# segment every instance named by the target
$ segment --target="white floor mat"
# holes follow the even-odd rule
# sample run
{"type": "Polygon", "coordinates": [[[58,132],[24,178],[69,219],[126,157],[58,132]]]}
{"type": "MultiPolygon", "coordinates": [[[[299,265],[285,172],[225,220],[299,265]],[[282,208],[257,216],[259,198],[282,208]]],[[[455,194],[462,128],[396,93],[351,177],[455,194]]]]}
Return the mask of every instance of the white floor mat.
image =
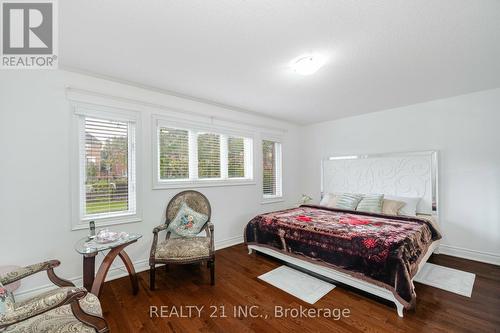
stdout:
{"type": "Polygon", "coordinates": [[[336,287],[334,285],[287,266],[281,266],[273,270],[258,277],[260,279],[294,296],[312,305],[336,287]]]}
{"type": "Polygon", "coordinates": [[[454,269],[429,263],[425,263],[421,270],[414,279],[413,281],[428,285],[467,297],[471,297],[472,292],[475,279],[475,274],[454,269]]]}

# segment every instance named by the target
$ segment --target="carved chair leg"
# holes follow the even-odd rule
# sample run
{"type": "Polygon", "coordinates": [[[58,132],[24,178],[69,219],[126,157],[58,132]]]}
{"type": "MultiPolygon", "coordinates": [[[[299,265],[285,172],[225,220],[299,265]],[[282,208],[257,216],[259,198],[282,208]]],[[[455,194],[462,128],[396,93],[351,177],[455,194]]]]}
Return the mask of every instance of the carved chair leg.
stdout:
{"type": "Polygon", "coordinates": [[[152,290],[152,292],[155,288],[155,265],[150,265],[150,290],[152,290]]]}
{"type": "Polygon", "coordinates": [[[215,258],[214,258],[209,261],[210,268],[211,282],[212,287],[214,284],[215,286],[215,258]]]}
{"type": "Polygon", "coordinates": [[[93,315],[87,313],[82,309],[78,300],[76,300],[71,303],[71,309],[74,316],[81,322],[87,325],[92,327],[99,333],[104,333],[109,332],[108,324],[105,319],[99,316],[93,315]]]}

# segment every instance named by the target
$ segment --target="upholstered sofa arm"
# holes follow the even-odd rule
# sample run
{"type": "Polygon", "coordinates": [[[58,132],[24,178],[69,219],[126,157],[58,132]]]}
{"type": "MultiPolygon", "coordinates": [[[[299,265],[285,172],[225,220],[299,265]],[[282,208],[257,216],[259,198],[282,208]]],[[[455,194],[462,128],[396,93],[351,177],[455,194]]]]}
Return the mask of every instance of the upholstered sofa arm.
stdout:
{"type": "Polygon", "coordinates": [[[82,298],[88,293],[84,288],[70,287],[62,287],[44,293],[22,302],[18,302],[13,310],[0,315],[0,328],[6,327],[46,312],[64,305],[69,304],[82,298]]]}
{"type": "Polygon", "coordinates": [[[25,267],[19,268],[13,271],[3,275],[0,275],[0,282],[4,285],[9,284],[24,278],[36,273],[49,270],[60,265],[60,261],[56,260],[47,261],[31,265],[25,267]]]}

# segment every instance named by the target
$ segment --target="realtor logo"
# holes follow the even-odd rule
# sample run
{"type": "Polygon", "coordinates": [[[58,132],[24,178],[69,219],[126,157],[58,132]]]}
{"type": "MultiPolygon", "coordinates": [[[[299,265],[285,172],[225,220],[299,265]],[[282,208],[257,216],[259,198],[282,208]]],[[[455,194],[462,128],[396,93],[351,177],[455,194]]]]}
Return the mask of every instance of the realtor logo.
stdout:
{"type": "Polygon", "coordinates": [[[57,47],[56,4],[54,0],[50,0],[42,1],[32,0],[28,2],[3,0],[1,3],[2,33],[1,68],[6,69],[10,68],[31,69],[53,69],[57,68],[57,47]]]}

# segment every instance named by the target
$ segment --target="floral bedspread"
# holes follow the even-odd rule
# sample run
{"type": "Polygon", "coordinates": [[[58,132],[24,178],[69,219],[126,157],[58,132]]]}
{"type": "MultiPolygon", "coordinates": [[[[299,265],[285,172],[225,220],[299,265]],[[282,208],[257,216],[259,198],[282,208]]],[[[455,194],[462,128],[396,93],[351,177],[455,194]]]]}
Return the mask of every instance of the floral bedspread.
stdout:
{"type": "Polygon", "coordinates": [[[415,293],[411,280],[418,270],[418,264],[433,241],[441,238],[439,232],[426,220],[412,217],[392,216],[334,209],[309,205],[304,205],[297,208],[259,215],[252,219],[245,228],[245,243],[268,247],[285,252],[290,255],[325,265],[390,290],[394,293],[395,297],[407,308],[411,308],[415,303],[415,293]]]}

